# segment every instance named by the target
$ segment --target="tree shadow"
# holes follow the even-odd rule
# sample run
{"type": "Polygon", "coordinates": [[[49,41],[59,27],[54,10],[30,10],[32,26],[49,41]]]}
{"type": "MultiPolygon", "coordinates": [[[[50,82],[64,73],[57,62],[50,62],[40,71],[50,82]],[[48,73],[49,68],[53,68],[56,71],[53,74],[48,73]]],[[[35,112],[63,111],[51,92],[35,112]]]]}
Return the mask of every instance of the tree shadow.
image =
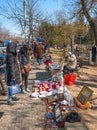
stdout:
{"type": "Polygon", "coordinates": [[[4,99],[0,99],[0,105],[8,105],[7,102],[8,101],[4,99]]]}
{"type": "Polygon", "coordinates": [[[97,88],[97,82],[96,75],[86,75],[86,77],[85,75],[83,79],[83,77],[78,78],[76,82],[74,83],[77,85],[88,86],[92,88],[97,88]],[[88,80],[87,78],[88,76],[88,80]]]}
{"type": "Polygon", "coordinates": [[[4,112],[0,112],[0,118],[3,116],[4,112]]]}

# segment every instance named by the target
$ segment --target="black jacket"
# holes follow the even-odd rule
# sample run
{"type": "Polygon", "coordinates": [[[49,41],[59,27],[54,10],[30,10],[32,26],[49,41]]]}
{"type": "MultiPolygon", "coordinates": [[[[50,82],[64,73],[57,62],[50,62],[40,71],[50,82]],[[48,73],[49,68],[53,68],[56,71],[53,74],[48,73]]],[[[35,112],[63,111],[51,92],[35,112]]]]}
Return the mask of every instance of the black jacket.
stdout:
{"type": "Polygon", "coordinates": [[[7,47],[7,52],[6,61],[6,65],[7,79],[7,85],[10,85],[10,82],[14,79],[17,84],[20,84],[21,82],[20,73],[18,64],[17,59],[17,55],[16,50],[17,44],[12,42],[13,43],[9,43],[7,47]]]}

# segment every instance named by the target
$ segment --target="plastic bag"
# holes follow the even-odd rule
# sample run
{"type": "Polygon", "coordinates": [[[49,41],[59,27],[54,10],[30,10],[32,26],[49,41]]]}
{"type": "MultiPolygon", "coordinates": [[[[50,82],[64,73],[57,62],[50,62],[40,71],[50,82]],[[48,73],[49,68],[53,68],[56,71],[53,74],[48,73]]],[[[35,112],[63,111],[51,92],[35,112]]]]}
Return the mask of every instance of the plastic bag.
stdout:
{"type": "Polygon", "coordinates": [[[8,86],[8,92],[10,96],[21,93],[21,90],[19,85],[17,84],[15,85],[8,86]]]}
{"type": "Polygon", "coordinates": [[[66,121],[72,123],[81,121],[81,118],[77,112],[73,111],[71,112],[69,112],[66,117],[66,121]]]}
{"type": "Polygon", "coordinates": [[[64,77],[65,80],[65,84],[67,85],[71,85],[69,86],[73,85],[76,79],[76,74],[68,74],[64,77]]]}

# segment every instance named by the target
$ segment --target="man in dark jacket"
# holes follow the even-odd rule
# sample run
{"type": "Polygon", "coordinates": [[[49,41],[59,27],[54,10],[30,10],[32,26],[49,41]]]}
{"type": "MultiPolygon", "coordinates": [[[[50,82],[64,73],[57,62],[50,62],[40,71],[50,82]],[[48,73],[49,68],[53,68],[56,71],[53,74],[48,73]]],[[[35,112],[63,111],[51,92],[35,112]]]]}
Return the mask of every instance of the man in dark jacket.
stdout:
{"type": "Polygon", "coordinates": [[[92,61],[95,65],[96,61],[97,48],[95,44],[93,44],[92,49],[92,61]]]}
{"type": "MultiPolygon", "coordinates": [[[[8,44],[7,49],[6,65],[7,80],[7,86],[10,86],[12,84],[10,83],[17,84],[21,84],[21,75],[20,75],[18,62],[17,55],[17,43],[13,42],[12,42],[8,44]]],[[[15,101],[19,99],[14,95],[12,96],[9,95],[9,91],[8,93],[8,104],[13,104],[13,100],[15,100],[15,101]]]]}

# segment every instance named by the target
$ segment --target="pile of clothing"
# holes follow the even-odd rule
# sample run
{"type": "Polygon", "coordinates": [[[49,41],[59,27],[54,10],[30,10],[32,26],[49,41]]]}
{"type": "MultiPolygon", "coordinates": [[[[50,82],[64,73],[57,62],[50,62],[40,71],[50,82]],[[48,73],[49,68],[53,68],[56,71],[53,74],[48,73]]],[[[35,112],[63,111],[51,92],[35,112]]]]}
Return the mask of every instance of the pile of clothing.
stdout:
{"type": "Polygon", "coordinates": [[[34,98],[38,98],[37,97],[41,98],[45,98],[46,96],[50,96],[56,94],[58,92],[63,92],[64,84],[63,85],[63,80],[64,80],[62,75],[58,75],[60,76],[57,76],[53,78],[49,81],[47,80],[43,81],[39,80],[34,80],[34,85],[33,83],[34,90],[31,94],[30,96],[34,98]]]}

